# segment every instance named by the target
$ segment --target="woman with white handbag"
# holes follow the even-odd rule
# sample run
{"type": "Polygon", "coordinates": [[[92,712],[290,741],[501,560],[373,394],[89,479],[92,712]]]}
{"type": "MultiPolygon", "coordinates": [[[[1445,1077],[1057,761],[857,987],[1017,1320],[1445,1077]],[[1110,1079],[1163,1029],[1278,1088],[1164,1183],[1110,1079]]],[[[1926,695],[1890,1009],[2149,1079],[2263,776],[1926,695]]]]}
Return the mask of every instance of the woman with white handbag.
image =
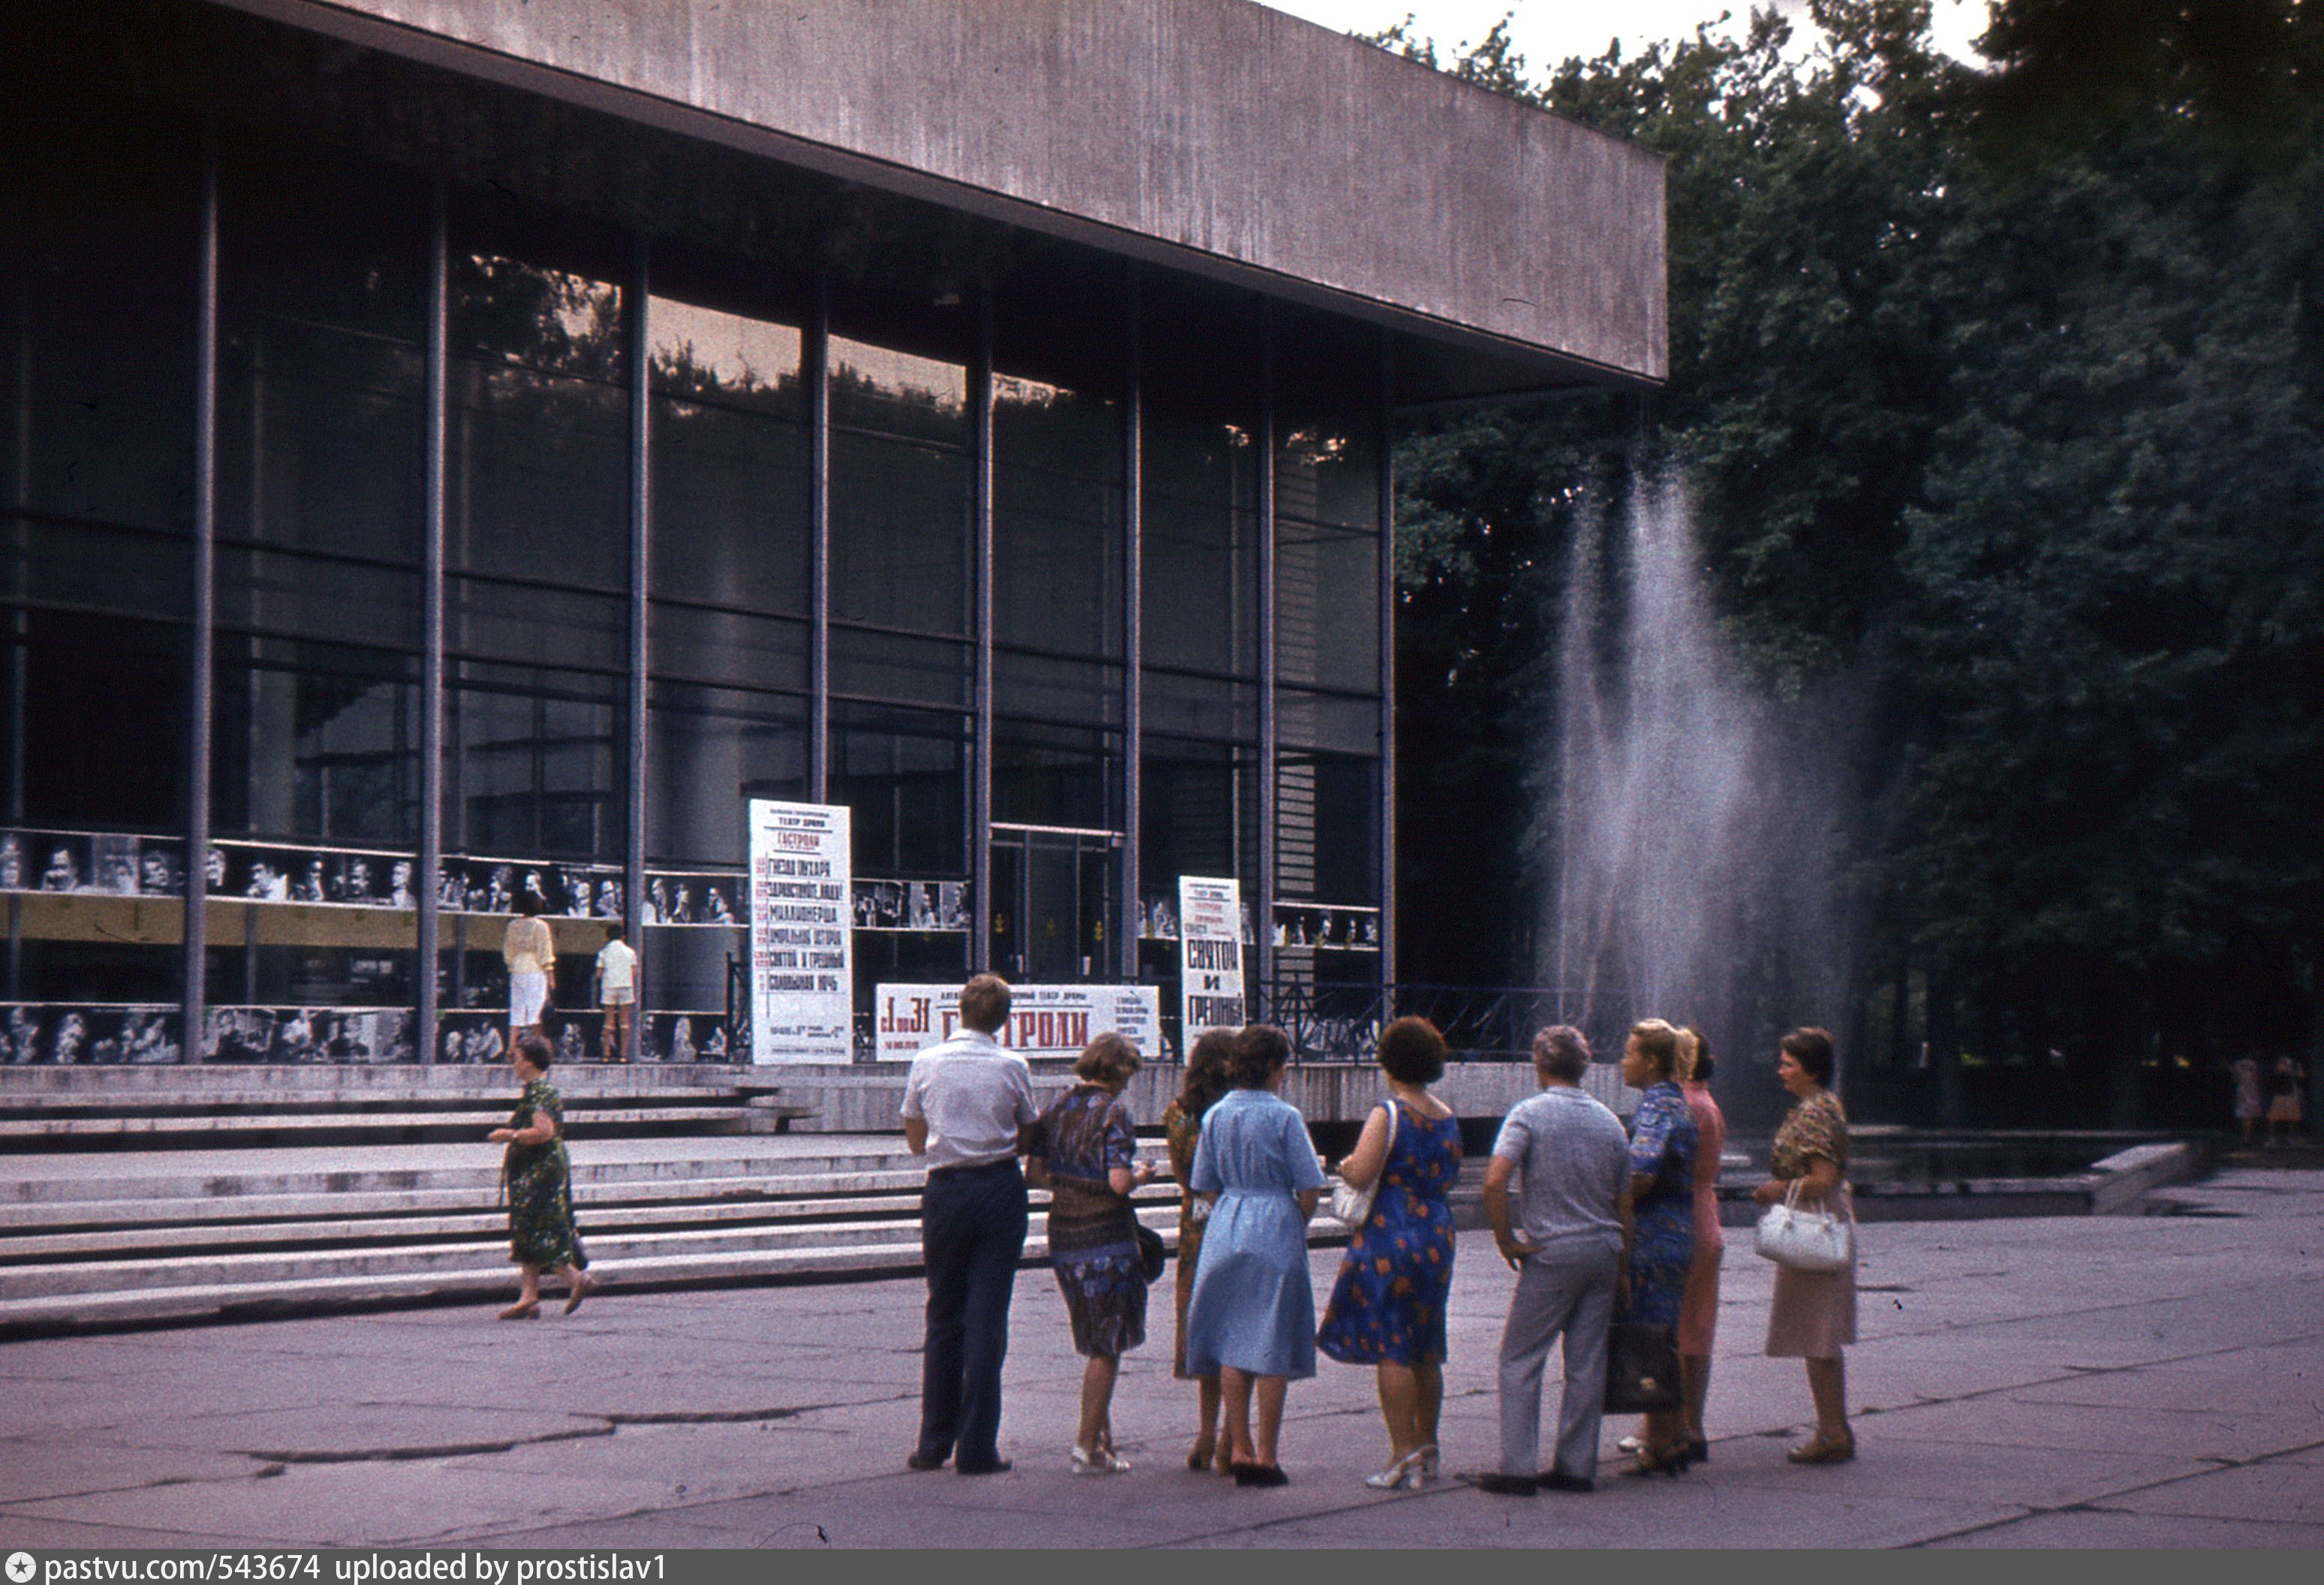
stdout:
{"type": "Polygon", "coordinates": [[[1759,1252],[1778,1263],[1766,1355],[1803,1359],[1818,1421],[1815,1437],[1786,1454],[1796,1464],[1844,1462],[1856,1455],[1846,1408],[1843,1347],[1857,1339],[1854,1225],[1851,1192],[1844,1175],[1848,1159],[1848,1125],[1840,1101],[1829,1088],[1834,1071],[1834,1046],[1827,1030],[1809,1027],[1794,1030],[1782,1038],[1775,1076],[1797,1100],[1775,1138],[1771,1156],[1772,1177],[1754,1193],[1756,1201],[1766,1209],[1754,1239],[1759,1252]]]}

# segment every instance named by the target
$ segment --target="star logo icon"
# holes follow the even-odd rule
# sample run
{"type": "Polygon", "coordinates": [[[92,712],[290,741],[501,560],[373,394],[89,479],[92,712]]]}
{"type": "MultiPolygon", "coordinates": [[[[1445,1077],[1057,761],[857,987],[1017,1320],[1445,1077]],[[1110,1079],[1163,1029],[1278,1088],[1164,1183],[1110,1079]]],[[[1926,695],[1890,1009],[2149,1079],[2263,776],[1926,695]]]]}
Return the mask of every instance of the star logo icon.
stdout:
{"type": "Polygon", "coordinates": [[[5,1563],[6,1577],[12,1585],[25,1585],[33,1578],[36,1568],[35,1560],[29,1553],[18,1551],[9,1554],[5,1563]]]}

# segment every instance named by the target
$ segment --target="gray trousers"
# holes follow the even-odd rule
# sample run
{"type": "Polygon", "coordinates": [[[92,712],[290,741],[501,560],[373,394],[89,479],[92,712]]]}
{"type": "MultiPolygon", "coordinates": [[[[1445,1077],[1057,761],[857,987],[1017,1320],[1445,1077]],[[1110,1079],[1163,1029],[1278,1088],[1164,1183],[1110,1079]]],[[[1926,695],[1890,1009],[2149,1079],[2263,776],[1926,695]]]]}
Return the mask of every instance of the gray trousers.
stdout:
{"type": "Polygon", "coordinates": [[[1551,1252],[1525,1260],[1506,1325],[1499,1363],[1502,1473],[1529,1477],[1537,1474],[1542,1383],[1549,1350],[1563,1335],[1563,1387],[1554,1469],[1563,1475],[1594,1478],[1602,1416],[1608,1340],[1619,1256],[1600,1246],[1568,1253],[1551,1252]]]}

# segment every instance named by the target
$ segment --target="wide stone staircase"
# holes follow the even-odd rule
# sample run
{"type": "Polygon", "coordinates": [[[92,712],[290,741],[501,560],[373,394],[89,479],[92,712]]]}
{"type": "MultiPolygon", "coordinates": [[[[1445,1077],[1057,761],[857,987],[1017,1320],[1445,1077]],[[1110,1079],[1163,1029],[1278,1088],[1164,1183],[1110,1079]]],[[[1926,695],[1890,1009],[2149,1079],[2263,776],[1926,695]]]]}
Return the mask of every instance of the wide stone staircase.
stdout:
{"type": "MultiPolygon", "coordinates": [[[[326,1309],[504,1302],[514,1291],[496,1147],[484,1141],[514,1104],[506,1072],[484,1068],[144,1069],[0,1069],[0,1336],[269,1318],[326,1309]]],[[[654,1288],[902,1276],[921,1269],[918,1200],[924,1169],[895,1133],[788,1132],[831,1097],[748,1069],[560,1066],[576,1212],[594,1273],[610,1284],[654,1288]]],[[[1179,1192],[1167,1178],[1138,1192],[1138,1215],[1176,1249],[1179,1192]]],[[[1047,1260],[1046,1194],[1036,1190],[1026,1263],[1047,1260]]],[[[1462,1225],[1473,1224],[1481,1160],[1470,1162],[1455,1207],[1462,1225]]],[[[1343,1243],[1348,1230],[1319,1212],[1310,1240],[1343,1243]]],[[[1148,1139],[1140,1156],[1168,1171],[1159,1139],[1148,1139]]]]}
{"type": "MultiPolygon", "coordinates": [[[[514,1291],[493,1147],[356,1147],[109,1155],[97,1173],[86,1156],[15,1156],[0,1198],[0,1335],[202,1320],[256,1319],[327,1307],[399,1305],[503,1298],[514,1291]]],[[[896,1138],[833,1137],[676,1140],[595,1138],[573,1137],[575,1211],[595,1274],[617,1285],[667,1286],[908,1275],[919,1269],[919,1166],[896,1138]]],[[[1177,1194],[1167,1182],[1139,1192],[1139,1217],[1175,1243],[1177,1194]]],[[[1045,1196],[1037,1192],[1027,1260],[1046,1258],[1045,1196]]]]}

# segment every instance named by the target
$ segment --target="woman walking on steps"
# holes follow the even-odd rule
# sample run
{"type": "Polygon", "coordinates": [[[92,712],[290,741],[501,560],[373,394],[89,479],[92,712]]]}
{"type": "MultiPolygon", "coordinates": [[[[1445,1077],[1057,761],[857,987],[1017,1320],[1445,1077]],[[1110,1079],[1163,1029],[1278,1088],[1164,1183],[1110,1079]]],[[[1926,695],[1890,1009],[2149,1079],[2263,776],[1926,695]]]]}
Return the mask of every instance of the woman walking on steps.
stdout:
{"type": "Polygon", "coordinates": [[[521,1267],[521,1289],[519,1303],[500,1313],[501,1320],[528,1320],[539,1315],[541,1272],[555,1270],[569,1290],[564,1311],[570,1314],[600,1284],[581,1270],[569,1197],[569,1162],[561,1136],[562,1100],[546,1076],[554,1061],[554,1048],[536,1028],[516,1037],[511,1064],[523,1092],[507,1126],[493,1130],[488,1140],[506,1146],[502,1176],[508,1200],[512,1257],[521,1267]]]}

